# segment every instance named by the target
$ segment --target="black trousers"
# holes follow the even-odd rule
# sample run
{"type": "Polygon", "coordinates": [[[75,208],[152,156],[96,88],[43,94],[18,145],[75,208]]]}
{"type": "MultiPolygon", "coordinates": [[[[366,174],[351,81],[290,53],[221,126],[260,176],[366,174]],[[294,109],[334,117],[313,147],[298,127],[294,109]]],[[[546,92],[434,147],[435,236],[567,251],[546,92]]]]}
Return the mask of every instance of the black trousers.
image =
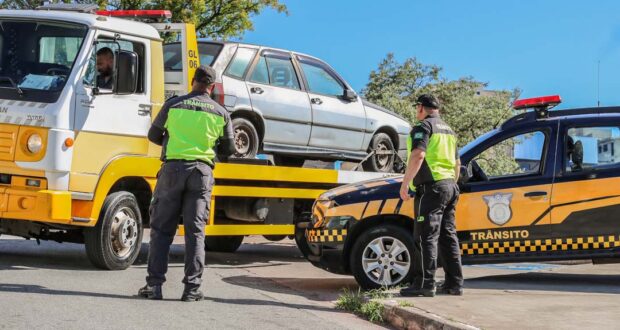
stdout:
{"type": "Polygon", "coordinates": [[[150,208],[150,243],[148,261],[148,275],[146,279],[148,285],[162,285],[166,279],[165,275],[167,271],[169,251],[182,215],[183,223],[185,231],[185,276],[183,280],[187,289],[197,288],[201,285],[205,258],[204,242],[205,236],[205,221],[209,217],[211,193],[214,182],[213,173],[210,166],[201,162],[172,161],[164,163],[161,168],[150,208]]]}
{"type": "Polygon", "coordinates": [[[416,195],[414,201],[414,207],[416,216],[414,228],[414,286],[419,287],[430,288],[435,286],[435,272],[437,268],[438,247],[446,277],[446,285],[450,287],[459,287],[463,286],[463,280],[460,251],[455,222],[455,208],[458,201],[459,191],[456,183],[452,180],[444,180],[416,187],[416,195]]]}

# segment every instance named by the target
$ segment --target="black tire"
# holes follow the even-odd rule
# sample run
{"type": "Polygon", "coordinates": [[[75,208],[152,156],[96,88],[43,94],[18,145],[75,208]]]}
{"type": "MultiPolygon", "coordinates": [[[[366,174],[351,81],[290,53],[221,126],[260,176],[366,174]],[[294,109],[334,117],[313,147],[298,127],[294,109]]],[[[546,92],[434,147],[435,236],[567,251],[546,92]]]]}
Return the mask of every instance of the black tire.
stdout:
{"type": "Polygon", "coordinates": [[[84,234],[86,250],[88,258],[95,267],[108,270],[123,270],[132,265],[138,256],[142,242],[143,230],[142,220],[139,205],[134,195],[128,192],[115,192],[106,197],[96,226],[92,228],[86,228],[84,234]]]}
{"type": "Polygon", "coordinates": [[[297,246],[304,258],[308,259],[307,258],[310,253],[310,247],[307,241],[305,233],[306,233],[306,228],[299,228],[297,225],[298,222],[303,222],[310,221],[310,215],[302,216],[297,216],[294,221],[295,227],[295,231],[294,238],[297,246]]]}
{"type": "MultiPolygon", "coordinates": [[[[393,287],[402,284],[410,283],[413,276],[413,248],[414,244],[412,235],[409,231],[397,226],[389,225],[380,225],[382,226],[373,227],[362,233],[356,240],[352,248],[350,256],[350,268],[358,284],[365,290],[370,290],[386,287],[393,287]],[[387,251],[384,257],[375,254],[369,245],[377,240],[381,240],[385,243],[388,242],[398,242],[403,251],[390,258],[391,254],[387,251]],[[363,261],[363,257],[374,259],[376,255],[377,262],[373,264],[377,267],[388,267],[392,281],[389,283],[380,283],[383,277],[376,272],[384,273],[386,269],[378,268],[368,274],[364,268],[363,261]],[[403,274],[398,273],[393,266],[398,267],[403,274]],[[402,266],[408,263],[408,268],[402,266]]],[[[384,244],[385,250],[390,250],[393,245],[384,244]]],[[[367,263],[370,266],[374,263],[367,263]]]]}
{"type": "Polygon", "coordinates": [[[390,151],[394,153],[390,155],[380,155],[374,154],[362,164],[365,171],[389,173],[393,171],[396,156],[396,152],[393,141],[391,139],[386,133],[377,133],[372,139],[368,151],[369,153],[373,151],[390,151]]]}
{"type": "Polygon", "coordinates": [[[239,158],[253,158],[257,155],[260,142],[257,131],[252,122],[244,118],[234,118],[232,121],[235,138],[234,142],[235,148],[235,152],[234,157],[239,158]]]}
{"type": "Polygon", "coordinates": [[[241,246],[244,236],[205,236],[205,249],[209,251],[218,252],[233,253],[241,246]]]}
{"type": "Polygon", "coordinates": [[[303,158],[295,157],[280,155],[273,155],[273,157],[275,165],[279,166],[296,167],[301,167],[305,164],[305,159],[303,158]]]}

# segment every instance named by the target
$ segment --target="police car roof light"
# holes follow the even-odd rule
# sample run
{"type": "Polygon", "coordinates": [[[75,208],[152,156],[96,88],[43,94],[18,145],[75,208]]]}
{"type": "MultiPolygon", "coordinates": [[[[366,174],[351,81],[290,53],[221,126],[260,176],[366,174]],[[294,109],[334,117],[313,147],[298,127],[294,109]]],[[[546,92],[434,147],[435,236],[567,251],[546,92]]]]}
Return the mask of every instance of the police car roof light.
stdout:
{"type": "Polygon", "coordinates": [[[100,10],[96,12],[97,15],[114,17],[127,18],[164,18],[168,19],[172,17],[171,11],[167,10],[100,10]]]}
{"type": "Polygon", "coordinates": [[[561,103],[561,97],[558,95],[553,95],[549,96],[546,96],[524,99],[517,100],[513,102],[513,109],[518,110],[534,109],[537,118],[539,119],[548,117],[548,110],[556,106],[561,103]]]}

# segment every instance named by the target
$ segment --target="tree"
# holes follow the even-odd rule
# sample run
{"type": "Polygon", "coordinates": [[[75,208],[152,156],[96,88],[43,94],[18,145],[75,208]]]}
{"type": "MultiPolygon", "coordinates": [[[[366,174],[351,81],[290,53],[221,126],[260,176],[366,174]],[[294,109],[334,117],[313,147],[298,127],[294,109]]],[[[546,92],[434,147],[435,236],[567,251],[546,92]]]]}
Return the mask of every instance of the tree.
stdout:
{"type": "MultiPolygon", "coordinates": [[[[194,23],[199,36],[217,39],[225,39],[242,36],[244,32],[255,28],[251,19],[266,9],[271,9],[281,13],[288,14],[287,7],[278,0],[155,0],[151,1],[139,0],[63,0],[63,2],[88,3],[96,3],[100,8],[129,10],[134,9],[166,9],[172,11],[172,22],[194,23]]],[[[42,4],[43,0],[1,0],[0,8],[7,9],[33,9],[42,4]]]]}
{"type": "MultiPolygon", "coordinates": [[[[418,96],[423,93],[432,93],[440,99],[442,106],[441,111],[442,117],[453,129],[457,135],[459,148],[463,146],[484,133],[497,127],[503,122],[514,114],[510,102],[515,99],[520,91],[514,90],[484,91],[488,84],[474,80],[471,76],[454,80],[450,80],[442,76],[442,68],[438,66],[423,64],[414,57],[399,63],[390,52],[380,63],[376,70],[371,71],[368,83],[362,92],[365,98],[372,102],[394,111],[408,119],[411,123],[415,123],[415,103],[418,96]]],[[[503,154],[495,155],[497,161],[493,162],[493,171],[497,172],[515,166],[514,158],[511,150],[503,154]]]]}

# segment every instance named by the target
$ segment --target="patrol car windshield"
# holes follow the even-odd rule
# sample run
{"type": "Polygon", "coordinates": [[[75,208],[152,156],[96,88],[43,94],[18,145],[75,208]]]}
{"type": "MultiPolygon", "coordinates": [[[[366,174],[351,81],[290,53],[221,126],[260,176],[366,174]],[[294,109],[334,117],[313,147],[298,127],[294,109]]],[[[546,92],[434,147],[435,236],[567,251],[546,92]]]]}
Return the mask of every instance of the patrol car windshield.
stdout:
{"type": "Polygon", "coordinates": [[[459,150],[459,156],[462,156],[461,157],[483,141],[487,139],[491,136],[497,133],[498,129],[494,129],[480,136],[474,140],[469,143],[459,150]]]}
{"type": "Polygon", "coordinates": [[[88,30],[86,26],[77,24],[56,22],[45,22],[30,20],[0,19],[0,98],[29,101],[53,102],[57,99],[69,76],[84,39],[88,30]]]}

